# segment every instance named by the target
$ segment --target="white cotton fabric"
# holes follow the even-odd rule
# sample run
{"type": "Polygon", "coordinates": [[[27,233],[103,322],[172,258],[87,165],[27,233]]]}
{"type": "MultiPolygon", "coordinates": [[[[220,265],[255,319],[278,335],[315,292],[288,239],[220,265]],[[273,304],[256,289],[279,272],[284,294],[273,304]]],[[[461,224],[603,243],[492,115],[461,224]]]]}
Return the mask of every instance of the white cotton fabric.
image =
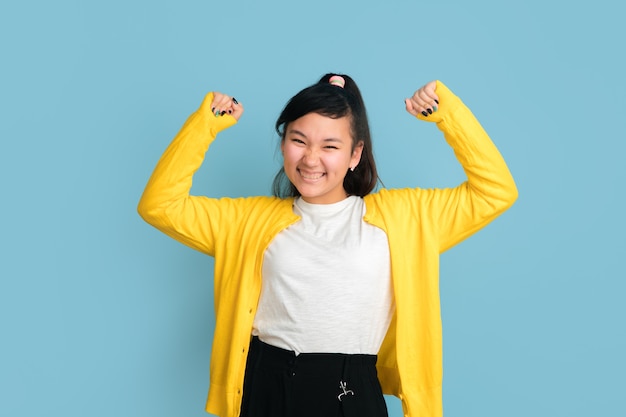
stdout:
{"type": "Polygon", "coordinates": [[[362,197],[351,196],[340,202],[326,205],[310,204],[299,198],[295,200],[294,211],[302,219],[278,234],[265,252],[263,267],[263,283],[258,308],[252,330],[263,342],[299,353],[377,354],[388,328],[394,309],[390,271],[390,257],[387,236],[382,230],[363,221],[365,207],[362,197]]]}

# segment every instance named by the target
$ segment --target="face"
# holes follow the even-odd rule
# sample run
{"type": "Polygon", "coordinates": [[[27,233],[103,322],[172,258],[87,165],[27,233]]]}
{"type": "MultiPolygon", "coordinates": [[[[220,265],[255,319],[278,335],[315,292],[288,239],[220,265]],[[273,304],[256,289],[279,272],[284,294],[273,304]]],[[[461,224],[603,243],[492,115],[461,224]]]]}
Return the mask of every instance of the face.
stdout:
{"type": "Polygon", "coordinates": [[[349,169],[357,166],[360,161],[363,145],[361,141],[352,149],[353,140],[351,134],[350,117],[344,117],[335,119],[315,113],[310,113],[288,124],[281,147],[284,158],[284,169],[287,176],[306,202],[317,204],[329,204],[341,201],[347,197],[343,185],[343,181],[349,169]]]}

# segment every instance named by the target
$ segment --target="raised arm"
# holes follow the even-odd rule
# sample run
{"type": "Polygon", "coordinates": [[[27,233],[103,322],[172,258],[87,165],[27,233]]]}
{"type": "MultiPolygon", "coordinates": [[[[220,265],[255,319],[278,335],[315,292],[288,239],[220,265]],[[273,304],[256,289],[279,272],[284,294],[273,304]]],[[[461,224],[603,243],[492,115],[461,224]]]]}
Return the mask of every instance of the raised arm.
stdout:
{"type": "Polygon", "coordinates": [[[138,212],[145,221],[170,236],[195,249],[210,254],[214,251],[214,237],[217,232],[220,216],[216,200],[203,197],[194,197],[189,195],[194,174],[202,164],[206,151],[219,132],[235,124],[243,113],[243,106],[230,96],[218,93],[209,93],[205,97],[199,109],[190,116],[160,159],[143,193],[138,205],[138,212]]]}
{"type": "Polygon", "coordinates": [[[501,155],[485,131],[469,109],[441,81],[433,81],[424,86],[405,102],[407,111],[419,119],[437,123],[437,127],[442,131],[447,142],[453,149],[467,176],[467,181],[457,187],[448,189],[432,190],[430,198],[439,233],[440,251],[444,251],[480,229],[511,206],[517,198],[517,188],[505,162],[501,155]]]}

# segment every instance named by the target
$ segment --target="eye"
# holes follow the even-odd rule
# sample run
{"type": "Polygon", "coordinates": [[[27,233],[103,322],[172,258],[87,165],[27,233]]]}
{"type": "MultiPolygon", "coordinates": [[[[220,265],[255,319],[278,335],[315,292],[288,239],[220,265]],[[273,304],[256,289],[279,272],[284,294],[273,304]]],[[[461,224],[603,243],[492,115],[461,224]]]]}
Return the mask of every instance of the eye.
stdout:
{"type": "Polygon", "coordinates": [[[290,141],[297,144],[304,144],[304,141],[300,140],[302,139],[295,138],[291,138],[290,141]]]}
{"type": "Polygon", "coordinates": [[[327,145],[323,148],[328,149],[340,149],[337,146],[333,145],[327,145]]]}

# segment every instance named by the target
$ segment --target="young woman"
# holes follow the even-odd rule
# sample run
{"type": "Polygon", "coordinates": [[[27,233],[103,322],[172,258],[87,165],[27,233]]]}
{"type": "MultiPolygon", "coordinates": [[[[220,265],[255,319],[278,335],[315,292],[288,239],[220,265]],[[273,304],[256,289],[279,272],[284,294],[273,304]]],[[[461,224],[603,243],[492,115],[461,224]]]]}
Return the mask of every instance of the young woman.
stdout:
{"type": "Polygon", "coordinates": [[[287,104],[276,123],[284,164],[274,181],[274,197],[214,198],[189,196],[193,176],[217,133],[235,124],[243,114],[243,106],[231,96],[210,92],[198,110],[192,114],[160,160],[140,200],[138,211],[148,223],[188,246],[215,257],[215,323],[207,411],[223,417],[387,416],[383,392],[401,398],[406,417],[441,416],[442,356],[438,274],[439,254],[481,228],[513,204],[517,196],[516,186],[499,152],[468,108],[441,81],[427,83],[404,102],[409,113],[422,120],[436,122],[466,172],[467,181],[455,188],[374,190],[378,179],[366,111],[358,87],[348,75],[327,74],[313,85],[299,92],[287,104]]]}

